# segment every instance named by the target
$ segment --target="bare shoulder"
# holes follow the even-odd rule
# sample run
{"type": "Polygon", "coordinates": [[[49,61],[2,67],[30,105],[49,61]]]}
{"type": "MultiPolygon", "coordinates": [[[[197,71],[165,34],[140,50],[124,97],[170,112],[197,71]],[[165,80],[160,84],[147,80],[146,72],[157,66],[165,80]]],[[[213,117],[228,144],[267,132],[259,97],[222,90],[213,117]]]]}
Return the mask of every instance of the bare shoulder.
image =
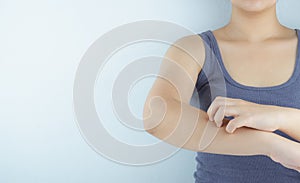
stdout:
{"type": "Polygon", "coordinates": [[[205,55],[205,48],[203,39],[198,34],[195,34],[191,35],[185,36],[177,40],[171,45],[166,54],[165,57],[171,57],[178,64],[179,64],[185,68],[190,72],[194,72],[199,73],[204,63],[205,55]]]}
{"type": "Polygon", "coordinates": [[[182,101],[188,102],[193,92],[197,79],[198,74],[201,70],[204,62],[205,54],[205,47],[203,43],[202,38],[198,34],[194,35],[189,35],[181,38],[172,43],[166,52],[163,58],[160,68],[159,75],[162,76],[157,78],[150,92],[149,98],[152,96],[162,96],[165,98],[170,97],[175,98],[182,101]]]}

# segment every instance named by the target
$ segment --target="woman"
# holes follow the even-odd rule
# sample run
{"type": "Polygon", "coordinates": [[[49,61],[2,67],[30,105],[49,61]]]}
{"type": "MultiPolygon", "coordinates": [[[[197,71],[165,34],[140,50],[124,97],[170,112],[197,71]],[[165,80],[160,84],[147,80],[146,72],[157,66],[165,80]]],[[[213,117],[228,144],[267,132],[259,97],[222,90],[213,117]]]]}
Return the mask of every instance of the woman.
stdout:
{"type": "Polygon", "coordinates": [[[197,35],[187,36],[176,41],[167,51],[161,66],[159,75],[149,93],[144,108],[144,125],[146,130],[154,136],[176,146],[191,150],[197,151],[197,169],[194,175],[196,182],[230,183],[241,182],[279,182],[300,183],[300,64],[299,47],[300,33],[299,29],[291,29],[280,24],[276,16],[276,0],[232,0],[232,12],[230,21],[226,26],[213,31],[209,30],[197,35]],[[190,100],[195,87],[199,95],[200,108],[196,108],[190,105],[190,100]],[[225,90],[225,97],[218,89],[223,90],[222,81],[216,71],[217,67],[222,71],[225,90]]]}

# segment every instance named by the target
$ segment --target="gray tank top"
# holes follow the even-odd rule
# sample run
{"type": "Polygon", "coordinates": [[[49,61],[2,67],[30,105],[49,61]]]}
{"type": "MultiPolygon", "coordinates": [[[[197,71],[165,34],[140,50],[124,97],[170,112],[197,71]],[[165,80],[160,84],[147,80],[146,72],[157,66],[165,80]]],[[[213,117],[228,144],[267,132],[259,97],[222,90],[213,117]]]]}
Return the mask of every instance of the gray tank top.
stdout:
{"type": "MultiPolygon", "coordinates": [[[[243,85],[235,81],[229,74],[226,69],[222,60],[218,44],[211,30],[208,30],[198,34],[205,42],[205,50],[206,56],[204,64],[198,76],[194,92],[199,100],[199,108],[206,111],[216,96],[221,96],[233,98],[238,98],[257,103],[264,104],[291,107],[300,109],[300,57],[299,53],[300,49],[300,40],[299,29],[295,29],[298,37],[298,43],[296,61],[293,73],[289,80],[280,85],[264,87],[256,87],[243,85]]],[[[294,170],[286,168],[280,164],[273,161],[268,157],[263,155],[245,156],[239,156],[215,154],[211,153],[197,152],[196,160],[197,162],[197,167],[194,173],[195,183],[278,183],[300,183],[300,173],[294,170]]],[[[297,141],[281,131],[277,130],[275,133],[291,140],[297,141]]]]}

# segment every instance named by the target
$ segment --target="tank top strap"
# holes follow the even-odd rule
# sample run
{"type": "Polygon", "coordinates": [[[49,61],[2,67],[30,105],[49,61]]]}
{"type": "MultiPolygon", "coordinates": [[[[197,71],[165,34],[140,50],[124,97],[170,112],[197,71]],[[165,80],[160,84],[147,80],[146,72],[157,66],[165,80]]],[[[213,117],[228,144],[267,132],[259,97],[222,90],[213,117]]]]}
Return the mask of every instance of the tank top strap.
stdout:
{"type": "Polygon", "coordinates": [[[210,34],[210,29],[199,34],[201,37],[203,41],[205,49],[205,59],[201,70],[198,75],[197,84],[196,82],[196,87],[199,93],[204,93],[204,90],[209,90],[209,96],[206,98],[211,102],[217,96],[222,96],[226,97],[227,96],[226,89],[226,83],[223,72],[219,63],[215,45],[210,34]]]}
{"type": "Polygon", "coordinates": [[[295,30],[297,34],[298,43],[297,44],[297,48],[296,59],[295,64],[294,75],[293,73],[292,77],[295,77],[297,80],[299,76],[299,83],[300,81],[300,30],[297,28],[295,28],[295,30]]]}
{"type": "Polygon", "coordinates": [[[218,60],[216,44],[214,44],[214,40],[212,38],[210,34],[210,30],[208,30],[198,34],[202,39],[204,41],[205,53],[205,59],[201,71],[199,72],[197,81],[196,86],[198,90],[205,84],[206,84],[214,72],[215,73],[216,73],[216,69],[218,69],[218,72],[222,71],[219,63],[217,60],[218,60]]]}

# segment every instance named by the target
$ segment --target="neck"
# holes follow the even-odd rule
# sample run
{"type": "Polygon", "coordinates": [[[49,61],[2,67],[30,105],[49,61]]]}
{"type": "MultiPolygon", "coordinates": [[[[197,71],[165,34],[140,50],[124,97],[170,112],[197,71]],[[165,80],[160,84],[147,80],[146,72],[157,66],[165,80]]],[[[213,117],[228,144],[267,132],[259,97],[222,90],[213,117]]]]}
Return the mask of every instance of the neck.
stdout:
{"type": "Polygon", "coordinates": [[[230,22],[225,26],[226,32],[227,32],[240,40],[246,40],[252,42],[261,41],[280,34],[280,32],[284,29],[278,20],[276,14],[276,5],[262,11],[245,11],[241,9],[234,6],[232,8],[232,12],[230,22]]]}

